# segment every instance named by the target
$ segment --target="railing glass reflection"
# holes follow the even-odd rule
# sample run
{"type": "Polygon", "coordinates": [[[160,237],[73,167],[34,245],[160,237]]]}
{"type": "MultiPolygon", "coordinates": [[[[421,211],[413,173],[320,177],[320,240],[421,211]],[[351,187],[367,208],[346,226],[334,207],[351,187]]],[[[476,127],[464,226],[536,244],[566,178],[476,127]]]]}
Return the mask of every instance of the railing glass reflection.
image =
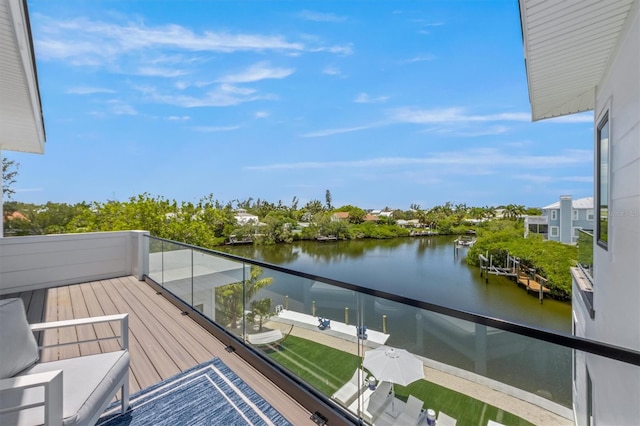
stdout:
{"type": "Polygon", "coordinates": [[[593,258],[593,233],[588,231],[583,230],[579,230],[578,241],[578,263],[581,267],[581,269],[587,273],[590,277],[594,277],[593,258]]]}

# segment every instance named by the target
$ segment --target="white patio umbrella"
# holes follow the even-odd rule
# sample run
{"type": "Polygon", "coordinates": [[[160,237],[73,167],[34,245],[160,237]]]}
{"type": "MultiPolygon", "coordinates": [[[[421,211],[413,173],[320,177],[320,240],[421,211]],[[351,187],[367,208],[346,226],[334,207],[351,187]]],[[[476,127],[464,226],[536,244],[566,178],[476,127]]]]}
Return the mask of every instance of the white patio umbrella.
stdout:
{"type": "Polygon", "coordinates": [[[384,381],[405,386],[417,380],[424,378],[424,367],[422,362],[412,354],[403,349],[399,349],[387,346],[381,346],[377,348],[366,352],[363,361],[363,367],[370,371],[379,381],[384,381]]]}

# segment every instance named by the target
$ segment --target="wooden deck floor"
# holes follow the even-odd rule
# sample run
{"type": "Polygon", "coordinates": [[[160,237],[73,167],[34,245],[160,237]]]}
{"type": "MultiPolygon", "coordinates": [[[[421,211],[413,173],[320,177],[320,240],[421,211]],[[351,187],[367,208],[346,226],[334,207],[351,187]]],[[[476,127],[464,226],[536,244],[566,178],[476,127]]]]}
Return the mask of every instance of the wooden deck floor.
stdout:
{"type": "MultiPolygon", "coordinates": [[[[293,424],[315,424],[310,419],[310,413],[237,355],[226,351],[223,344],[187,316],[183,316],[177,308],[145,283],[138,281],[133,276],[48,289],[25,292],[3,297],[21,297],[24,301],[30,323],[60,320],[129,312],[130,389],[132,393],[149,386],[214,357],[218,357],[249,385],[293,424]]],[[[64,331],[48,330],[39,338],[48,343],[76,342],[78,338],[115,336],[117,325],[100,324],[70,328],[64,331]]],[[[42,356],[43,361],[59,359],[117,349],[119,344],[115,340],[76,345],[44,350],[42,356]]]]}

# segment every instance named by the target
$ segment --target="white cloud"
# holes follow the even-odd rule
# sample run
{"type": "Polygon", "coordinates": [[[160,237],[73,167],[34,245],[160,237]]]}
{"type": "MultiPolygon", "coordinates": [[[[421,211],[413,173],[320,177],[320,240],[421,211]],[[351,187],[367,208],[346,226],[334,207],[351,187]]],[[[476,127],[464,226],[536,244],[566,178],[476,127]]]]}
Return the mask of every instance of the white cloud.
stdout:
{"type": "Polygon", "coordinates": [[[121,101],[117,100],[111,100],[107,103],[110,105],[110,109],[113,114],[120,115],[137,115],[138,111],[132,106],[121,101]]]}
{"type": "Polygon", "coordinates": [[[15,188],[15,192],[18,193],[41,192],[44,191],[44,188],[15,188]]]}
{"type": "Polygon", "coordinates": [[[161,93],[154,87],[138,87],[138,90],[150,100],[155,102],[173,105],[186,108],[199,107],[218,107],[238,105],[247,102],[259,100],[274,99],[273,95],[256,93],[256,89],[244,88],[227,84],[221,84],[213,89],[197,96],[169,94],[165,93],[161,93]]]}
{"type": "Polygon", "coordinates": [[[509,128],[505,126],[496,125],[483,128],[470,129],[464,126],[444,126],[426,129],[422,133],[436,133],[450,136],[465,137],[475,137],[495,135],[506,134],[509,130],[509,128]]]}
{"type": "Polygon", "coordinates": [[[230,74],[222,77],[217,81],[227,83],[243,83],[254,82],[266,79],[281,79],[287,77],[295,72],[295,68],[278,68],[270,67],[267,62],[261,62],[251,66],[244,71],[236,74],[230,74]]]}
{"type": "Polygon", "coordinates": [[[337,23],[344,22],[348,19],[344,16],[340,16],[330,13],[324,13],[311,11],[307,10],[304,10],[297,15],[301,19],[312,21],[321,22],[330,22],[337,23]]]}
{"type": "Polygon", "coordinates": [[[270,115],[269,112],[265,111],[257,111],[254,116],[259,119],[268,117],[270,115]]]}
{"type": "Polygon", "coordinates": [[[443,152],[437,153],[424,157],[385,157],[369,159],[344,161],[280,163],[258,166],[247,166],[246,169],[257,170],[323,169],[332,168],[374,168],[416,166],[442,167],[442,172],[453,166],[476,167],[479,165],[490,164],[494,167],[499,166],[534,169],[538,170],[548,168],[566,167],[572,165],[584,165],[592,160],[592,153],[587,150],[566,150],[560,154],[554,155],[536,155],[516,153],[512,154],[493,148],[443,152]]]}
{"type": "Polygon", "coordinates": [[[73,88],[69,88],[67,91],[68,94],[75,94],[82,95],[95,94],[104,93],[108,94],[115,93],[115,91],[111,89],[98,87],[75,87],[73,88]]]}
{"type": "Polygon", "coordinates": [[[418,55],[405,61],[407,63],[413,63],[417,62],[430,61],[435,59],[435,56],[430,54],[421,54],[423,55],[418,55]]]}
{"type": "Polygon", "coordinates": [[[343,128],[327,129],[319,131],[307,133],[300,136],[307,138],[311,138],[328,136],[338,134],[347,133],[369,129],[381,126],[378,124],[372,124],[370,125],[366,125],[347,128],[343,128]]]}
{"type": "Polygon", "coordinates": [[[138,68],[135,72],[136,75],[144,76],[157,77],[161,77],[170,78],[183,76],[189,74],[187,71],[176,69],[171,69],[156,67],[150,67],[147,66],[138,68]]]}
{"type": "Polygon", "coordinates": [[[239,124],[234,126],[196,126],[192,127],[192,129],[197,131],[204,132],[226,132],[236,130],[240,128],[239,124]]]}
{"type": "Polygon", "coordinates": [[[381,96],[373,98],[369,97],[368,93],[362,93],[358,94],[354,100],[354,102],[359,103],[382,103],[386,102],[389,98],[388,96],[381,96]]]}
{"type": "Polygon", "coordinates": [[[346,77],[339,68],[331,66],[330,66],[323,68],[322,73],[331,76],[342,77],[342,78],[346,77]]]}
{"type": "Polygon", "coordinates": [[[539,184],[544,183],[567,182],[589,183],[593,182],[593,176],[553,176],[542,174],[518,174],[513,176],[514,178],[523,180],[527,181],[531,183],[537,183],[539,184]]]}
{"type": "Polygon", "coordinates": [[[82,17],[64,20],[55,19],[39,14],[34,14],[34,24],[38,29],[33,32],[39,35],[36,42],[39,57],[44,60],[65,60],[74,65],[98,66],[107,64],[111,65],[116,64],[119,57],[126,55],[139,58],[147,63],[157,62],[153,57],[165,62],[172,61],[177,64],[183,64],[184,60],[177,61],[178,54],[168,55],[161,49],[170,49],[175,52],[218,52],[222,53],[245,52],[264,52],[269,51],[286,53],[305,52],[329,52],[343,55],[352,53],[352,47],[348,45],[328,45],[321,40],[310,43],[289,40],[285,35],[276,35],[208,30],[198,33],[186,27],[175,24],[156,26],[148,26],[140,22],[112,23],[82,17]]]}
{"type": "MultiPolygon", "coordinates": [[[[478,125],[495,122],[518,122],[531,123],[530,114],[523,112],[510,112],[490,114],[468,114],[465,108],[457,107],[446,108],[423,109],[413,108],[399,108],[388,111],[388,118],[373,125],[364,125],[315,131],[303,135],[303,137],[318,137],[367,129],[401,123],[433,126],[422,131],[466,137],[494,135],[506,133],[509,129],[503,125],[494,125],[486,128],[478,125]]],[[[362,102],[370,100],[366,94],[362,93],[356,98],[355,102],[362,102]]],[[[577,121],[565,121],[570,123],[581,122],[584,118],[577,121]]]]}
{"type": "Polygon", "coordinates": [[[310,48],[309,51],[314,52],[325,52],[342,55],[347,56],[353,54],[353,48],[351,44],[345,45],[336,45],[332,46],[318,47],[310,48]]]}
{"type": "Polygon", "coordinates": [[[187,121],[191,119],[191,117],[187,116],[170,116],[166,118],[166,119],[170,121],[187,121]]]}
{"type": "Polygon", "coordinates": [[[442,108],[425,110],[421,109],[401,108],[392,112],[392,119],[397,122],[421,124],[448,123],[473,122],[511,121],[526,122],[530,122],[531,115],[527,113],[503,113],[483,115],[472,115],[466,114],[464,108],[456,107],[451,108],[442,108]]]}

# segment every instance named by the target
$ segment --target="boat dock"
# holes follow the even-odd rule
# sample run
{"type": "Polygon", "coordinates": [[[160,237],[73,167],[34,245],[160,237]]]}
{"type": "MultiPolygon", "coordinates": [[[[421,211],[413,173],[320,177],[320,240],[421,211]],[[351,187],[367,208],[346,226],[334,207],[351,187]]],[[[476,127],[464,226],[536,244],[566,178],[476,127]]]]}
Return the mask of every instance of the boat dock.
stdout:
{"type": "Polygon", "coordinates": [[[433,231],[413,231],[415,230],[410,231],[410,237],[421,236],[431,236],[438,235],[438,233],[433,231]]]}
{"type": "Polygon", "coordinates": [[[338,239],[336,235],[328,235],[326,236],[317,236],[316,239],[317,241],[324,242],[333,241],[337,241],[338,239]]]}
{"type": "Polygon", "coordinates": [[[528,274],[522,270],[518,270],[517,280],[518,284],[524,286],[528,293],[530,291],[537,292],[542,302],[543,294],[551,292],[544,284],[548,280],[532,271],[528,274]]]}
{"type": "Polygon", "coordinates": [[[234,245],[251,244],[253,243],[253,239],[251,237],[247,236],[240,239],[238,239],[235,235],[231,235],[225,243],[227,245],[234,245]]]}
{"type": "Polygon", "coordinates": [[[488,283],[488,278],[489,274],[493,275],[509,277],[514,279],[519,286],[523,286],[528,292],[538,293],[540,302],[543,303],[544,294],[550,293],[549,289],[546,285],[547,279],[538,274],[534,270],[521,265],[519,259],[507,254],[507,267],[498,267],[493,264],[493,256],[479,254],[480,266],[480,276],[485,278],[485,283],[488,283]]]}

